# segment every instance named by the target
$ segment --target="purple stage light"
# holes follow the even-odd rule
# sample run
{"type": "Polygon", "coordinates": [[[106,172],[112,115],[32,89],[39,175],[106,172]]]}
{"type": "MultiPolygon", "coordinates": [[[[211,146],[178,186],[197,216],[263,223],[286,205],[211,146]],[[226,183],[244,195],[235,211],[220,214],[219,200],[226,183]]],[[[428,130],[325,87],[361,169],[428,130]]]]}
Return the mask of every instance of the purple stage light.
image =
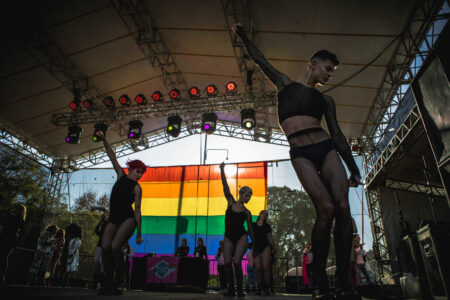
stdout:
{"type": "Polygon", "coordinates": [[[204,127],[205,130],[209,130],[210,129],[210,125],[209,124],[205,124],[204,127]]]}
{"type": "Polygon", "coordinates": [[[132,132],[129,133],[129,138],[133,138],[134,137],[134,133],[132,132]]]}
{"type": "Polygon", "coordinates": [[[66,137],[65,139],[67,143],[68,142],[70,141],[70,137],[66,137]]]}

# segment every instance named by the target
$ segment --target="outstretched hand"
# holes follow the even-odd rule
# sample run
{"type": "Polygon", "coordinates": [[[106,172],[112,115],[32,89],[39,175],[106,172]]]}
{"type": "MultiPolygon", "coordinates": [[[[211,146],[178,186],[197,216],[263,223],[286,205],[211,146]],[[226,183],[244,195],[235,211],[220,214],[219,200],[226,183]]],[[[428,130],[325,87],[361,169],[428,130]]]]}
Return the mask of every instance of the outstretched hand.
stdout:
{"type": "Polygon", "coordinates": [[[242,31],[243,29],[243,27],[241,23],[235,23],[231,28],[233,32],[242,31]]]}
{"type": "Polygon", "coordinates": [[[138,245],[142,244],[143,240],[144,241],[141,235],[137,235],[136,238],[136,244],[138,245]]]}
{"type": "Polygon", "coordinates": [[[361,178],[359,176],[355,175],[356,176],[351,175],[349,178],[349,187],[356,187],[360,185],[361,185],[361,178]]]}
{"type": "Polygon", "coordinates": [[[225,164],[223,161],[220,165],[220,169],[223,170],[225,166],[225,164]]]}

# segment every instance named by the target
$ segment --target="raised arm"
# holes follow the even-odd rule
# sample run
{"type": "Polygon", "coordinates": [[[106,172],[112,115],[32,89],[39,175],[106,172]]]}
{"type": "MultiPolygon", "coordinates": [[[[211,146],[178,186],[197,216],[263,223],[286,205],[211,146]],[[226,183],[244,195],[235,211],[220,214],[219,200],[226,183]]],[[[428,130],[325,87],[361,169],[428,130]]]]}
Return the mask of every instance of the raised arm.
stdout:
{"type": "Polygon", "coordinates": [[[336,113],[336,107],[333,99],[329,96],[324,95],[324,98],[327,105],[325,113],[325,119],[332,139],[335,145],[337,150],[349,169],[351,174],[349,181],[350,181],[350,186],[355,187],[361,184],[361,178],[359,170],[356,164],[347,141],[339,126],[337,122],[336,113]]]}
{"type": "Polygon", "coordinates": [[[260,68],[263,72],[276,87],[280,91],[287,85],[292,82],[286,75],[280,72],[273,67],[267,60],[261,52],[250,40],[247,36],[241,24],[237,23],[232,26],[232,30],[239,36],[243,43],[249,55],[252,59],[260,68]]]}
{"type": "Polygon", "coordinates": [[[223,161],[220,166],[221,173],[221,177],[222,181],[224,194],[227,200],[228,204],[228,206],[230,206],[236,201],[230,192],[230,191],[226,178],[224,170],[225,165],[223,161]]]}
{"type": "Polygon", "coordinates": [[[107,140],[102,131],[97,131],[96,134],[99,138],[103,140],[103,143],[105,147],[106,151],[107,154],[110,159],[111,162],[118,177],[125,175],[125,173],[123,169],[120,166],[118,162],[114,151],[111,147],[107,140]]]}
{"type": "Polygon", "coordinates": [[[135,218],[137,225],[137,231],[136,242],[139,246],[143,241],[141,234],[141,206],[142,190],[139,184],[137,184],[134,189],[135,201],[135,208],[134,210],[135,218]]]}

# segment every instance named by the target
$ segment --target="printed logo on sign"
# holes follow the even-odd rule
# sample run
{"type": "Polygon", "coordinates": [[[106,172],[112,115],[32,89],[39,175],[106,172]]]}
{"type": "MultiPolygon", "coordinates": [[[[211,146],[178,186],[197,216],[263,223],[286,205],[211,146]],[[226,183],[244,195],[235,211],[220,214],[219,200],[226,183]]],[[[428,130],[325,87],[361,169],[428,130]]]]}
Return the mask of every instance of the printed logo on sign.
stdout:
{"type": "Polygon", "coordinates": [[[154,266],[155,276],[156,276],[161,279],[165,278],[166,277],[171,273],[177,269],[173,268],[170,268],[168,263],[165,261],[163,260],[159,262],[154,266]]]}

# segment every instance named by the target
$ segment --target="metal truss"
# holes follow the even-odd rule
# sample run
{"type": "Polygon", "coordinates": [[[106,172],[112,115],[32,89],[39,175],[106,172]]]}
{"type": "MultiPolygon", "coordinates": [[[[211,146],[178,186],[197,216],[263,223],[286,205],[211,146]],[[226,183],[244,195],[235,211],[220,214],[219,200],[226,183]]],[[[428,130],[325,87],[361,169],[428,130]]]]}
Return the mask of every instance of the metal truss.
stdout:
{"type": "Polygon", "coordinates": [[[237,60],[237,65],[247,93],[251,94],[258,93],[262,93],[264,90],[264,76],[259,67],[257,67],[253,61],[248,55],[242,42],[237,34],[232,33],[231,26],[236,23],[241,23],[246,30],[249,39],[256,45],[256,33],[254,19],[252,16],[250,9],[250,1],[242,0],[221,0],[227,28],[229,31],[231,41],[234,53],[237,60]],[[249,87],[247,80],[248,76],[250,76],[252,83],[249,87]]]}
{"type": "Polygon", "coordinates": [[[0,124],[0,143],[5,146],[17,152],[22,154],[41,165],[45,167],[49,168],[54,164],[54,159],[40,150],[35,146],[25,139],[21,138],[18,134],[14,132],[10,129],[0,124]]]}
{"type": "Polygon", "coordinates": [[[154,69],[160,71],[164,85],[168,88],[182,85],[187,91],[188,87],[181,71],[177,66],[174,59],[166,45],[157,27],[155,25],[143,0],[113,0],[112,3],[125,25],[135,38],[137,45],[139,46],[154,69]]]}
{"type": "Polygon", "coordinates": [[[391,179],[386,179],[385,183],[385,187],[387,188],[401,190],[418,193],[422,194],[426,194],[430,195],[431,193],[435,196],[441,197],[445,197],[446,196],[444,188],[436,186],[432,186],[430,192],[430,188],[426,185],[415,183],[402,181],[391,179]]]}
{"type": "MultiPolygon", "coordinates": [[[[82,111],[66,113],[57,113],[52,115],[51,122],[57,126],[67,126],[73,124],[86,124],[100,122],[114,122],[134,119],[139,117],[142,118],[163,117],[177,113],[185,117],[190,116],[196,116],[203,113],[213,111],[226,111],[239,110],[249,105],[253,100],[246,95],[242,94],[236,95],[225,95],[212,98],[203,97],[198,99],[188,99],[173,100],[165,102],[150,102],[144,105],[117,106],[111,109],[105,108],[92,111],[82,111]]],[[[258,96],[254,106],[255,110],[261,110],[262,108],[276,106],[276,97],[275,93],[267,93],[258,96]]]]}
{"type": "Polygon", "coordinates": [[[377,264],[379,277],[383,277],[385,275],[392,275],[392,270],[389,251],[383,223],[381,211],[380,207],[380,203],[381,191],[379,187],[375,189],[366,189],[366,196],[368,207],[370,222],[372,228],[373,240],[373,246],[374,254],[377,264]]]}
{"type": "Polygon", "coordinates": [[[372,154],[376,149],[376,144],[384,133],[384,130],[391,121],[394,114],[406,91],[406,87],[411,83],[415,75],[420,68],[423,60],[427,57],[433,46],[436,35],[434,32],[434,23],[437,18],[436,16],[443,5],[444,1],[440,0],[425,0],[418,2],[416,10],[409,23],[407,30],[403,32],[396,52],[389,64],[387,73],[381,85],[378,90],[378,94],[362,132],[360,142],[362,150],[366,158],[366,162],[370,169],[375,162],[372,154]]]}
{"type": "MultiPolygon", "coordinates": [[[[61,168],[62,161],[55,161],[50,169],[49,177],[48,178],[44,198],[41,215],[40,229],[42,229],[46,221],[47,216],[51,215],[54,216],[54,214],[50,212],[54,210],[57,202],[60,201],[60,197],[62,185],[63,180],[64,172],[61,168]]],[[[53,224],[53,219],[48,223],[53,224]]]]}
{"type": "Polygon", "coordinates": [[[370,169],[368,169],[369,165],[366,165],[367,174],[365,178],[365,188],[368,189],[374,188],[374,186],[381,183],[386,178],[388,174],[408,151],[411,145],[415,143],[424,132],[423,126],[419,126],[421,123],[421,117],[417,105],[415,105],[387,146],[370,169]]]}
{"type": "MultiPolygon", "coordinates": [[[[166,128],[160,128],[160,129],[145,133],[139,141],[134,143],[129,141],[121,141],[117,143],[113,143],[111,146],[115,151],[117,158],[126,156],[136,152],[142,151],[196,134],[201,134],[201,120],[197,119],[193,119],[186,125],[182,127],[179,135],[176,139],[166,134],[166,128]]],[[[214,135],[225,136],[252,141],[268,143],[285,146],[289,146],[287,140],[282,132],[274,131],[267,132],[262,129],[254,132],[248,131],[242,128],[240,124],[231,122],[222,121],[218,120],[214,135]]],[[[98,149],[77,157],[70,158],[74,161],[72,170],[87,168],[110,160],[103,149],[98,149]]]]}

